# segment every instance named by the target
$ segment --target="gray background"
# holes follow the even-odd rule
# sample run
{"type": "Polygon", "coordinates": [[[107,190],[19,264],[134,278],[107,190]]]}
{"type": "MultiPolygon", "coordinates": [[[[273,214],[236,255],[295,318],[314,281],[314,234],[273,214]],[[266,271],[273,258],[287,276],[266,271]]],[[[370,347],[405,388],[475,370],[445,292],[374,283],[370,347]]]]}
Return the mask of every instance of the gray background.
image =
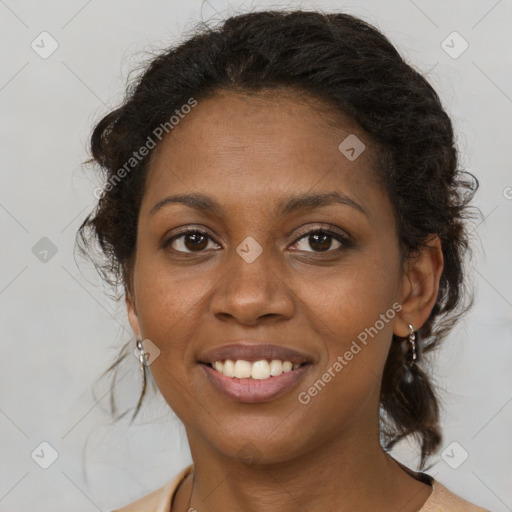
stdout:
{"type": "MultiPolygon", "coordinates": [[[[178,41],[195,21],[215,19],[250,9],[285,6],[341,10],[361,16],[383,30],[412,64],[427,74],[455,123],[462,164],[482,181],[475,201],[486,220],[474,226],[475,254],[470,273],[477,297],[473,310],[446,341],[435,360],[436,378],[443,400],[444,445],[430,473],[455,492],[496,512],[512,511],[512,371],[512,275],[510,270],[512,194],[510,145],[512,101],[510,42],[511,2],[507,0],[451,1],[262,2],[178,1],[65,1],[55,2],[0,0],[0,100],[1,160],[0,219],[2,232],[0,278],[1,323],[0,420],[0,511],[33,511],[35,503],[41,512],[109,510],[128,503],[164,484],[191,460],[182,426],[157,393],[151,394],[135,424],[111,422],[108,415],[109,381],[98,376],[112,363],[120,345],[131,337],[123,306],[110,301],[92,266],[73,258],[74,232],[96,201],[91,192],[99,183],[97,175],[80,164],[87,158],[87,143],[92,124],[121,100],[128,71],[145,57],[144,52],[178,41]],[[51,44],[59,44],[55,52],[43,59],[41,53],[51,51],[51,44]],[[51,463],[53,449],[59,456],[46,470],[39,466],[51,463]],[[465,451],[470,455],[461,465],[465,451]]],[[[135,406],[141,381],[136,358],[130,357],[122,368],[116,390],[122,410],[135,406]]],[[[413,468],[417,459],[411,446],[405,442],[392,453],[413,468]]]]}

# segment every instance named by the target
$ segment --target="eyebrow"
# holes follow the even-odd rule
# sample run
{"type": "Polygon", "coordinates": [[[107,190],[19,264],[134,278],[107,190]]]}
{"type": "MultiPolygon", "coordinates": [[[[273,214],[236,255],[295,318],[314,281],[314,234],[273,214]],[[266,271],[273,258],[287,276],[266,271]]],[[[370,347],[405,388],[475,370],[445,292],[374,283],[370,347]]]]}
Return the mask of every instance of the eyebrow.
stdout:
{"type": "MultiPolygon", "coordinates": [[[[312,193],[292,196],[278,202],[275,213],[279,216],[285,216],[300,211],[309,211],[333,204],[340,204],[347,205],[361,212],[362,214],[367,215],[366,210],[358,203],[343,193],[335,191],[333,192],[316,194],[312,193]]],[[[209,196],[202,194],[184,194],[170,196],[161,200],[153,206],[149,213],[150,217],[169,204],[179,203],[202,212],[218,216],[222,215],[222,207],[216,200],[209,196]]]]}

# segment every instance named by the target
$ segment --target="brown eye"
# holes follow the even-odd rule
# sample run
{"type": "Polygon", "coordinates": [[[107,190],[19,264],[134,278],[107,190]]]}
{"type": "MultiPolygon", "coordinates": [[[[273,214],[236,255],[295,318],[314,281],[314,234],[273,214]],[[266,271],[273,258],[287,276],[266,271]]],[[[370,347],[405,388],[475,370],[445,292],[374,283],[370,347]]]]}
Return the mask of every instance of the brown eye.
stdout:
{"type": "Polygon", "coordinates": [[[196,230],[190,230],[173,236],[162,245],[165,247],[171,246],[174,251],[181,252],[200,252],[208,247],[208,243],[211,239],[207,233],[196,230]]]}
{"type": "Polygon", "coordinates": [[[294,245],[298,246],[298,250],[309,252],[327,252],[330,250],[337,250],[344,246],[348,246],[348,240],[341,234],[325,230],[315,230],[307,233],[297,240],[294,245]],[[338,246],[332,249],[333,238],[337,242],[338,246]],[[313,251],[308,251],[307,246],[313,249],[313,251]]]}

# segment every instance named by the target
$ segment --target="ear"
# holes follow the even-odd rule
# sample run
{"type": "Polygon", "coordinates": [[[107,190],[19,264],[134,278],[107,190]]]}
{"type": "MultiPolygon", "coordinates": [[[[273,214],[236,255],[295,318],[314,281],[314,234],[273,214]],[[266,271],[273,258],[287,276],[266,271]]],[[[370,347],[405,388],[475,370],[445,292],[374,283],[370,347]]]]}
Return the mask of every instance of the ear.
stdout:
{"type": "Polygon", "coordinates": [[[136,336],[136,338],[142,340],[142,335],[140,325],[136,308],[135,303],[132,297],[131,293],[126,293],[126,300],[127,310],[129,322],[136,336]]]}
{"type": "Polygon", "coordinates": [[[412,325],[414,330],[418,330],[424,324],[431,312],[437,300],[440,278],[442,273],[444,262],[440,238],[434,234],[429,234],[425,240],[426,246],[420,247],[418,254],[407,262],[400,288],[400,303],[403,309],[398,313],[394,326],[394,334],[400,337],[407,337],[410,332],[408,324],[412,325]]]}

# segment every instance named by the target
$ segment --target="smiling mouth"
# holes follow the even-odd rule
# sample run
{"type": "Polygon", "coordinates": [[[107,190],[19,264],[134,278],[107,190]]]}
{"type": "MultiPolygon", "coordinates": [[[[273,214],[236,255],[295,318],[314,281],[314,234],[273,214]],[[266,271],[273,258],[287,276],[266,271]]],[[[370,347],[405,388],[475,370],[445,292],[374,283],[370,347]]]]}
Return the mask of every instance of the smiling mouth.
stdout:
{"type": "Polygon", "coordinates": [[[251,362],[244,360],[235,360],[213,361],[212,363],[200,362],[199,367],[203,369],[204,375],[214,388],[230,399],[239,402],[254,404],[273,400],[289,392],[296,387],[299,383],[308,373],[309,368],[313,366],[312,362],[294,363],[284,360],[267,360],[262,359],[251,362]]]}
{"type": "Polygon", "coordinates": [[[241,379],[246,379],[263,380],[281,376],[282,374],[291,372],[311,363],[306,362],[302,363],[293,363],[287,360],[272,359],[272,360],[263,359],[255,361],[249,361],[241,359],[234,360],[232,359],[227,359],[222,361],[214,361],[211,363],[202,363],[226,377],[241,379]]]}

